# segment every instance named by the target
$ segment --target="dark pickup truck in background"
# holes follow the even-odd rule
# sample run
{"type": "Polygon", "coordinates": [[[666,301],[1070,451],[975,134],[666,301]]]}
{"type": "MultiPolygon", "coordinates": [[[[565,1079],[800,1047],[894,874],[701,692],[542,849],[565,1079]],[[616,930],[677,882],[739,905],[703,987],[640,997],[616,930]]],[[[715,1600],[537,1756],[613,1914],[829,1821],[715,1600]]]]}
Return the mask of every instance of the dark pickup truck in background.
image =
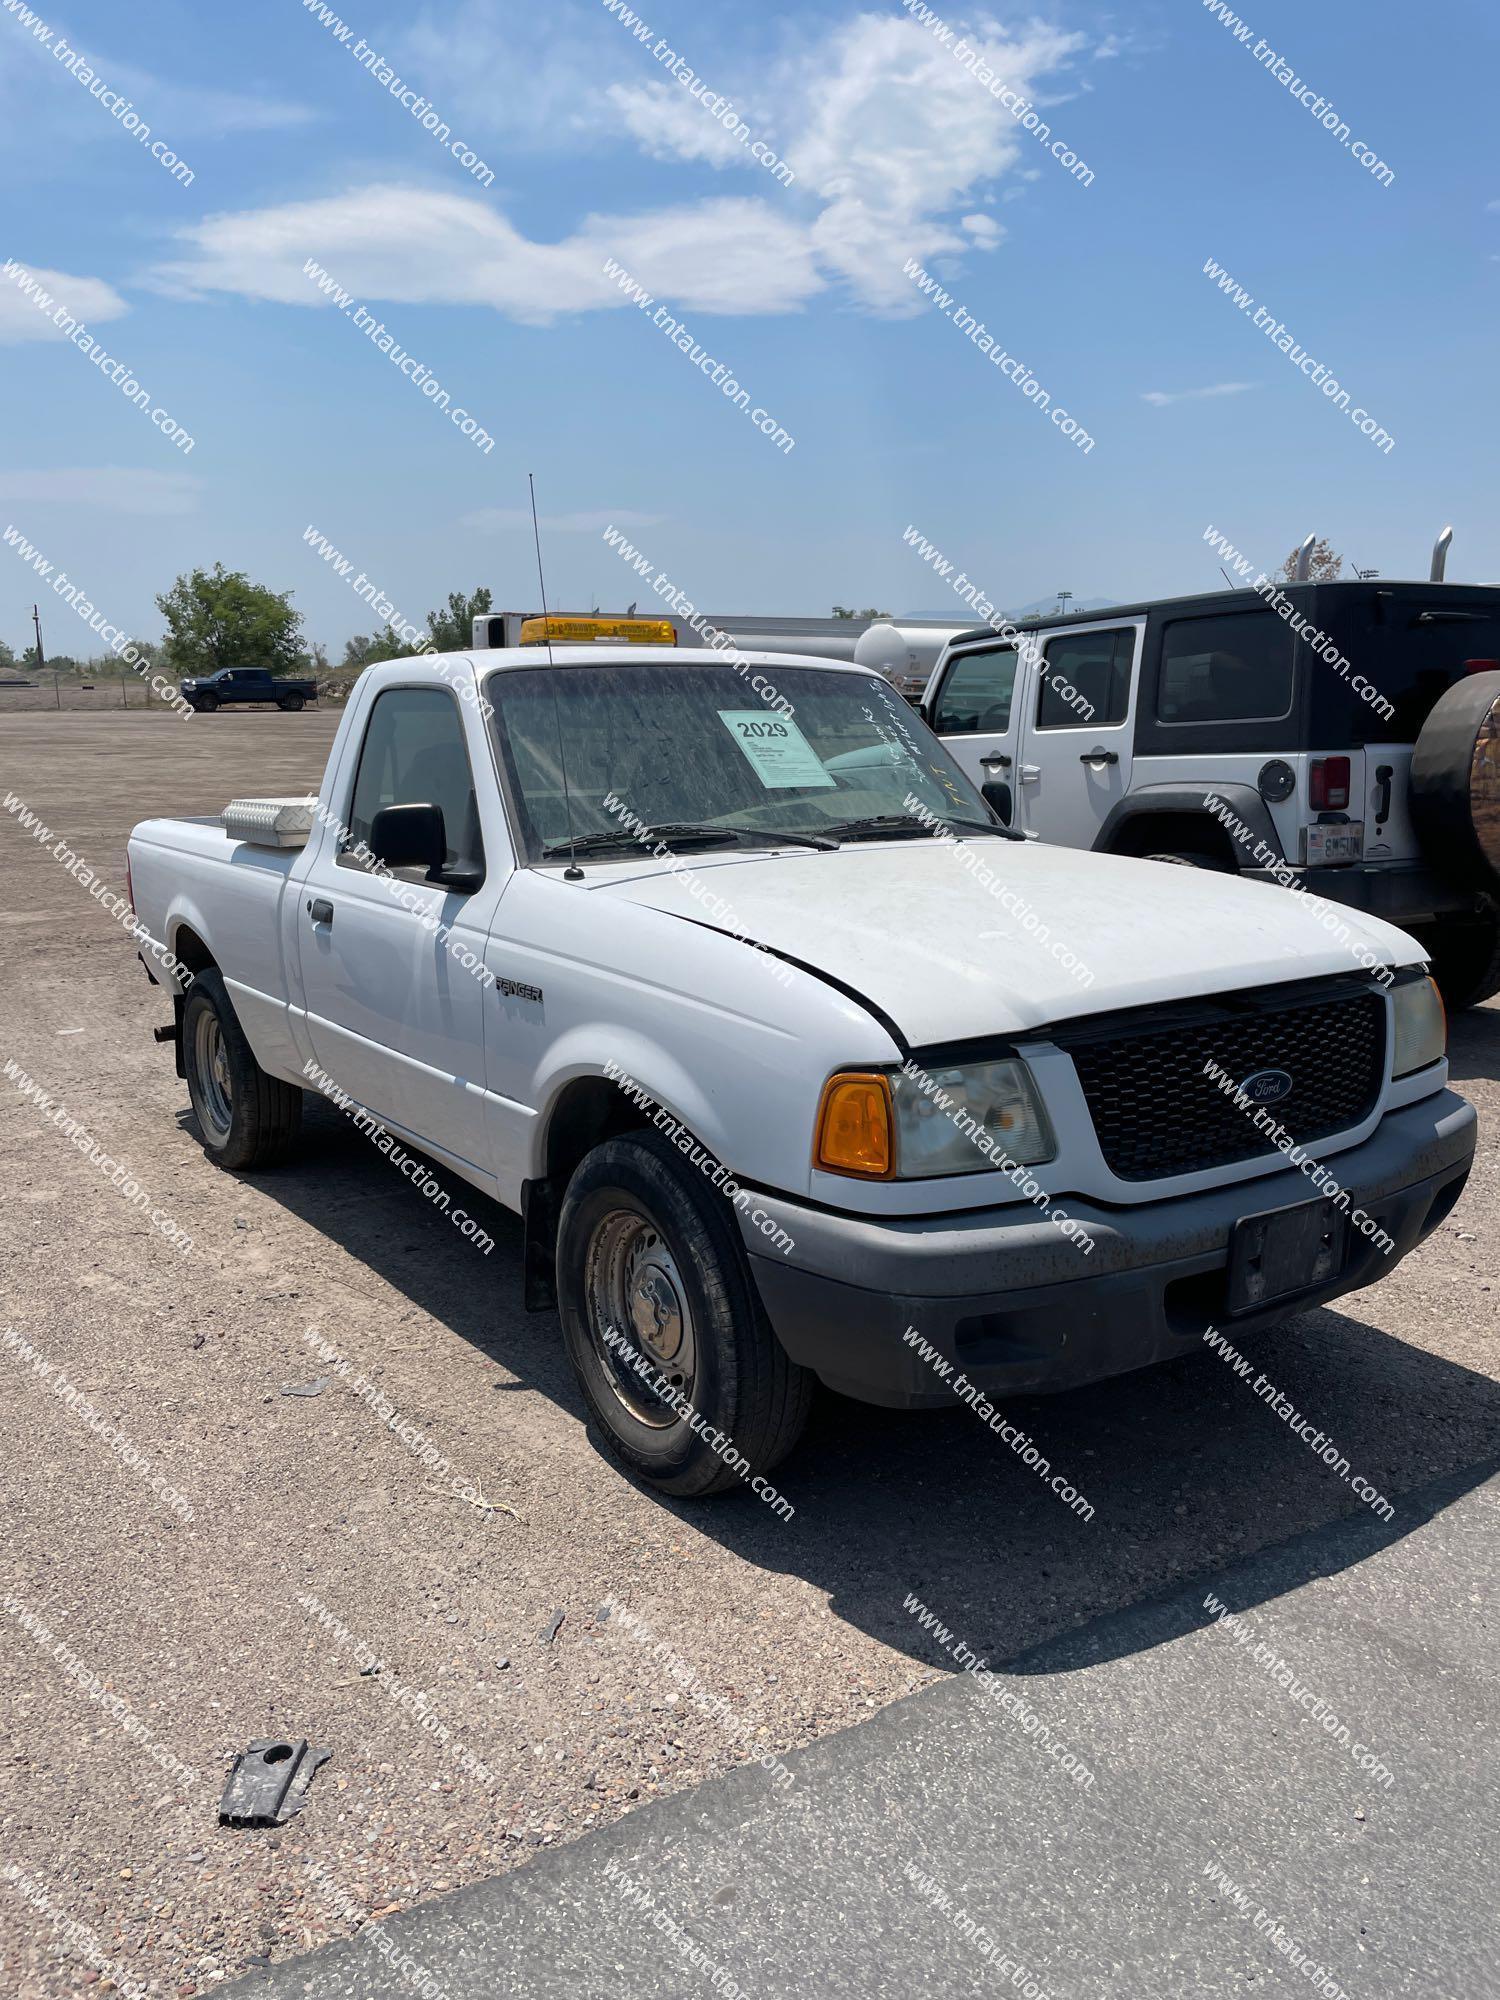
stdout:
{"type": "Polygon", "coordinates": [[[272,704],[289,711],[301,710],[308,701],[317,701],[317,684],[311,679],[277,678],[264,669],[223,669],[210,676],[184,680],[179,685],[180,694],[196,710],[208,712],[232,703],[272,704]]]}

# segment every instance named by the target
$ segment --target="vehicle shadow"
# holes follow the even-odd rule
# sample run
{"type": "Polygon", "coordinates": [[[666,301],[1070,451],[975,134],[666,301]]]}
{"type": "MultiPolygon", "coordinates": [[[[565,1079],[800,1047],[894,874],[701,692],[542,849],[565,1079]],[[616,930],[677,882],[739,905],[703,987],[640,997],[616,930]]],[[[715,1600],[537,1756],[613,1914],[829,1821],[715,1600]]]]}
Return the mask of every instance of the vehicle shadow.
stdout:
{"type": "Polygon", "coordinates": [[[1450,1078],[1454,1086],[1461,1089],[1465,1083],[1482,1080],[1500,1081],[1500,1000],[1451,1017],[1449,1028],[1449,1056],[1450,1078]]]}
{"type": "MultiPolygon", "coordinates": [[[[1357,1516],[1371,1525],[1360,1553],[1399,1540],[1426,1516],[1400,1497],[1446,1476],[1466,1491],[1496,1470],[1500,1385],[1380,1328],[1371,1318],[1392,1314],[1379,1288],[1272,1328],[1253,1342],[1253,1363],[1396,1511],[1386,1522],[1212,1351],[1058,1396],[1007,1399],[1005,1412],[1094,1511],[1082,1517],[966,1407],[938,1413],[892,1413],[821,1392],[805,1440],[771,1477],[796,1511],[788,1520],[748,1490],[693,1503],[651,1498],[768,1575],[798,1575],[827,1597],[832,1613],[927,1667],[953,1669],[906,1605],[912,1593],[979,1656],[1000,1664],[1110,1612],[1154,1598],[1238,1558],[1357,1516]]],[[[520,1221],[436,1168],[439,1179],[496,1240],[486,1258],[328,1106],[308,1100],[303,1153],[295,1166],[252,1177],[256,1187],[376,1273],[422,1311],[577,1417],[587,1415],[553,1314],[523,1311],[520,1221]]],[[[1315,1535],[1291,1558],[1297,1583],[1328,1570],[1315,1535]]],[[[1500,1021],[1457,1038],[1479,1043],[1500,1021]]]]}

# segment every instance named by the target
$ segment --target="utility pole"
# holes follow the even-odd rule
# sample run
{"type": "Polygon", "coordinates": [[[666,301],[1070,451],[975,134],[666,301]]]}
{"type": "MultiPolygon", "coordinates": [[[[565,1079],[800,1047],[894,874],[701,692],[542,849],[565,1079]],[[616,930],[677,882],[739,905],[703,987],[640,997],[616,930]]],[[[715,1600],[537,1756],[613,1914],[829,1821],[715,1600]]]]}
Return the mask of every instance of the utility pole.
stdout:
{"type": "Polygon", "coordinates": [[[44,670],[45,666],[39,616],[39,607],[34,602],[33,609],[33,618],[36,635],[37,665],[39,673],[44,670]]]}
{"type": "Polygon", "coordinates": [[[1074,593],[1068,590],[1061,590],[1056,594],[1058,601],[1058,616],[1067,616],[1066,606],[1073,599],[1074,593]]]}

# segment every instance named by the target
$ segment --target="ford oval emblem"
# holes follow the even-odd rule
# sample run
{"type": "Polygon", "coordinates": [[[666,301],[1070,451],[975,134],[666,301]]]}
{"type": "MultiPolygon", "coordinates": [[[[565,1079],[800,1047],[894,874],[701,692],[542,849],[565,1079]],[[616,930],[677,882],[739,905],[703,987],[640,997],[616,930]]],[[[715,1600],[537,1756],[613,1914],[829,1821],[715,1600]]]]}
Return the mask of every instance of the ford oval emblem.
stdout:
{"type": "Polygon", "coordinates": [[[1294,1080],[1290,1074],[1282,1070],[1272,1068],[1256,1072],[1244,1079],[1240,1087],[1241,1091],[1256,1104],[1271,1104],[1281,1101],[1289,1095],[1294,1087],[1294,1080]]]}

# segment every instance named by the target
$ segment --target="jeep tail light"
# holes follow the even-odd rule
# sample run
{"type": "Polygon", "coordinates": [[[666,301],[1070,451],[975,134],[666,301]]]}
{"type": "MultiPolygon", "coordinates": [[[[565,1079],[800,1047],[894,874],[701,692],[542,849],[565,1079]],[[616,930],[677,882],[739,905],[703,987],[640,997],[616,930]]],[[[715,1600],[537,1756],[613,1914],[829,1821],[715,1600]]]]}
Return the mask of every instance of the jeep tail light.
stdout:
{"type": "Polygon", "coordinates": [[[1346,756],[1313,759],[1309,767],[1309,802],[1313,810],[1343,810],[1348,808],[1350,790],[1351,760],[1346,756]]]}

